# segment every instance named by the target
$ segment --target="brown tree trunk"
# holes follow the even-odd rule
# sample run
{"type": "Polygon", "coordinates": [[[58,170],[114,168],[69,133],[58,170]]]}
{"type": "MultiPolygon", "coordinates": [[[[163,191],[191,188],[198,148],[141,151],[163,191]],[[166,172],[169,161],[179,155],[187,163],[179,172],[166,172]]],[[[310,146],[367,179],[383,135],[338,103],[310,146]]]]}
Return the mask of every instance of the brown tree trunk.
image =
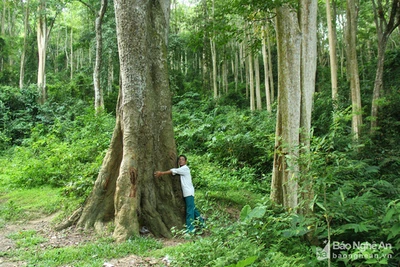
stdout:
{"type": "Polygon", "coordinates": [[[94,227],[100,231],[107,222],[114,222],[115,226],[113,234],[117,241],[121,241],[138,234],[141,226],[145,226],[156,236],[171,237],[170,228],[174,226],[181,227],[184,223],[184,206],[179,178],[165,177],[155,180],[153,174],[155,170],[166,169],[176,166],[176,151],[171,114],[171,97],[168,83],[167,60],[167,42],[169,19],[169,9],[170,1],[130,1],[114,0],[117,28],[117,34],[121,74],[120,94],[117,109],[117,120],[110,146],[92,192],[85,206],[78,222],[78,226],[89,228],[94,227]]]}

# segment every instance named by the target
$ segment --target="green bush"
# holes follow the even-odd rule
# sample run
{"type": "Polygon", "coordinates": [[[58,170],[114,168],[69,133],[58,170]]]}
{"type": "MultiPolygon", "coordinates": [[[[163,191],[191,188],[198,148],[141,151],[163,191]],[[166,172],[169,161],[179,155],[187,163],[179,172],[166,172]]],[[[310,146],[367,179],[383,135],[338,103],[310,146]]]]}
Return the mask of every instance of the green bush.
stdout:
{"type": "Polygon", "coordinates": [[[8,178],[10,184],[14,187],[26,187],[30,188],[45,185],[60,187],[65,187],[65,192],[80,196],[87,194],[90,190],[96,177],[103,158],[110,141],[115,120],[113,117],[105,113],[95,116],[91,109],[87,109],[84,114],[78,115],[71,120],[63,117],[63,121],[57,119],[53,125],[39,124],[32,129],[31,137],[23,142],[23,146],[15,147],[9,151],[8,158],[1,158],[4,168],[4,173],[8,178]]]}

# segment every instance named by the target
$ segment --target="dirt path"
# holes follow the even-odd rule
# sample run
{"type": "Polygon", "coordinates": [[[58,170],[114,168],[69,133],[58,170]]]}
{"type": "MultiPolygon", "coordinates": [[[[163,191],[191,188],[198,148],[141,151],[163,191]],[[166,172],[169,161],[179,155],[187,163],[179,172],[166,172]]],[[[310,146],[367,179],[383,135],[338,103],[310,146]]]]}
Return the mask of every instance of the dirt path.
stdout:
{"type": "MultiPolygon", "coordinates": [[[[11,234],[25,231],[34,230],[39,235],[45,238],[46,242],[39,244],[42,249],[56,248],[70,246],[76,246],[83,243],[95,241],[96,237],[93,233],[84,231],[71,227],[61,231],[55,231],[51,226],[51,222],[55,215],[25,223],[9,224],[2,228],[0,228],[0,267],[19,267],[27,265],[23,262],[14,262],[3,256],[6,252],[15,249],[15,242],[11,239],[7,237],[11,234]]],[[[104,263],[103,267],[128,267],[143,266],[141,267],[150,266],[169,266],[168,259],[158,259],[147,257],[140,257],[135,255],[131,255],[127,257],[118,259],[114,259],[104,263]]],[[[164,245],[171,246],[180,244],[180,241],[170,241],[164,241],[164,245]]]]}

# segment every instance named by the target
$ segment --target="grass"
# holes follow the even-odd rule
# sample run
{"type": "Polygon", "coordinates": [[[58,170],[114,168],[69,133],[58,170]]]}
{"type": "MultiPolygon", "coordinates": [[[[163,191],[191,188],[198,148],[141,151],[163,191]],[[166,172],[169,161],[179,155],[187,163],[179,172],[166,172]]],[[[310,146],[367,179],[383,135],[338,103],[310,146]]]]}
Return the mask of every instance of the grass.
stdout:
{"type": "MultiPolygon", "coordinates": [[[[196,194],[196,204],[199,208],[208,218],[208,225],[207,233],[202,236],[195,236],[190,240],[179,245],[163,247],[158,239],[140,237],[132,239],[122,243],[117,243],[109,236],[100,236],[93,242],[88,242],[75,245],[55,248],[47,245],[48,241],[35,230],[19,230],[6,236],[15,242],[15,249],[0,252],[0,257],[16,262],[24,262],[29,266],[44,266],[48,267],[57,266],[103,266],[104,262],[114,259],[122,258],[133,254],[139,256],[161,258],[167,255],[173,260],[172,266],[179,266],[186,259],[196,266],[195,262],[203,262],[207,261],[206,254],[220,241],[212,234],[217,232],[221,222],[229,225],[231,220],[236,221],[238,216],[232,216],[233,213],[238,214],[241,208],[250,201],[255,203],[261,196],[247,191],[240,192],[230,191],[219,192],[198,190],[196,194]],[[199,261],[199,257],[204,259],[199,261]]],[[[65,208],[66,203],[72,207],[77,204],[65,197],[60,189],[48,187],[30,189],[20,189],[10,192],[1,191],[0,200],[0,222],[10,224],[37,219],[54,213],[65,208]]],[[[219,245],[218,253],[223,256],[229,248],[219,245]]]]}
{"type": "Polygon", "coordinates": [[[20,189],[7,193],[3,193],[0,197],[0,219],[8,221],[24,221],[39,218],[44,215],[48,215],[60,210],[63,205],[64,199],[60,193],[60,189],[58,189],[47,187],[40,187],[42,188],[24,189],[20,189]]]}
{"type": "MultiPolygon", "coordinates": [[[[38,242],[29,242],[29,246],[22,246],[7,254],[7,257],[15,261],[23,261],[28,263],[28,266],[38,266],[48,267],[65,265],[66,264],[74,266],[103,266],[104,262],[110,259],[121,258],[131,254],[140,255],[146,255],[149,250],[153,250],[161,248],[161,243],[154,239],[138,237],[122,243],[116,243],[110,238],[100,238],[94,242],[87,243],[76,246],[70,246],[58,248],[51,248],[41,249],[38,245],[41,243],[39,238],[38,242]]],[[[35,236],[34,232],[30,231],[26,233],[14,234],[13,233],[12,238],[17,240],[26,240],[25,236],[30,239],[35,236]]],[[[28,244],[28,242],[23,243],[28,244]]]]}

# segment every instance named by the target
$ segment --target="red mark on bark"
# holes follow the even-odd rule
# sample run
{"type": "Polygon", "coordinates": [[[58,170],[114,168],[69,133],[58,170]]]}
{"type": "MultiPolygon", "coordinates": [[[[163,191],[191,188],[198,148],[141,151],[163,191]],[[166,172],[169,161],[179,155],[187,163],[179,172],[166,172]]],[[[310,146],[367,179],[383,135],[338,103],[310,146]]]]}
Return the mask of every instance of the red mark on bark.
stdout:
{"type": "Polygon", "coordinates": [[[131,186],[130,193],[129,197],[136,197],[137,187],[137,169],[135,168],[131,168],[129,173],[130,175],[131,186]]]}

